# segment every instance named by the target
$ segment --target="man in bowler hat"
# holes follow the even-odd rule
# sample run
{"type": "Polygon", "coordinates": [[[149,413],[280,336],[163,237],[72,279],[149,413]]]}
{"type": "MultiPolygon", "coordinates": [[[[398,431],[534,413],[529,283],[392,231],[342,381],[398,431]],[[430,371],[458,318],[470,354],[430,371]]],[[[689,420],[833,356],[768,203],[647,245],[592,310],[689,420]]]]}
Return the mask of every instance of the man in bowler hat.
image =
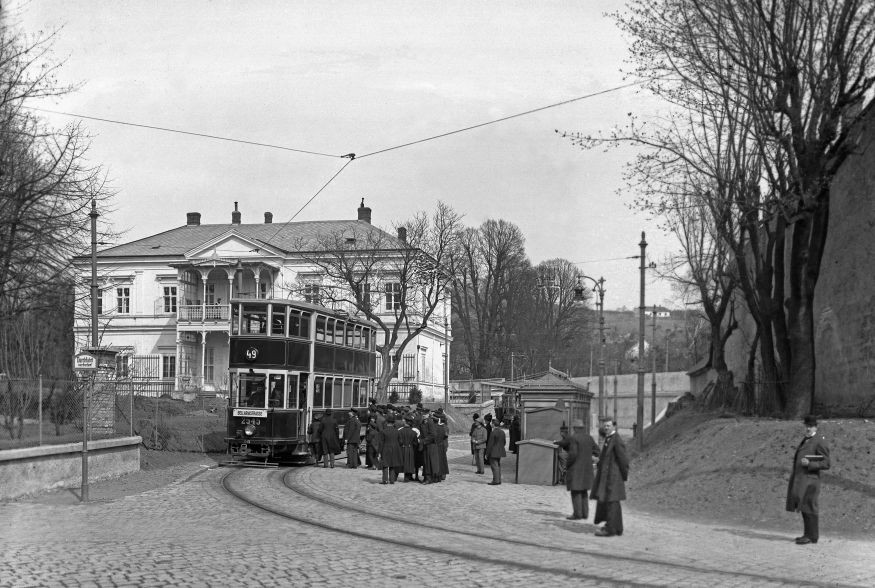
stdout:
{"type": "Polygon", "coordinates": [[[504,431],[497,422],[492,431],[488,434],[485,456],[489,456],[489,463],[493,477],[489,485],[501,485],[501,458],[506,456],[505,446],[506,444],[506,437],[504,431]]]}
{"type": "Polygon", "coordinates": [[[593,480],[593,459],[598,453],[598,446],[591,436],[586,432],[584,423],[582,419],[575,419],[572,424],[573,428],[573,434],[567,434],[567,427],[562,427],[565,431],[561,440],[554,443],[567,452],[565,476],[566,487],[571,494],[571,499],[573,511],[567,520],[580,520],[588,518],[588,505],[587,492],[592,488],[593,480]]]}
{"type": "Polygon", "coordinates": [[[359,449],[361,424],[358,418],[356,408],[351,408],[349,412],[349,419],[344,427],[343,438],[345,442],[347,451],[347,468],[356,469],[359,464],[358,451],[359,449]]]}
{"type": "Polygon", "coordinates": [[[792,471],[789,483],[786,504],[786,510],[790,512],[800,512],[803,518],[804,534],[796,539],[796,545],[817,544],[819,537],[819,512],[818,501],[820,489],[820,472],[830,468],[830,449],[823,436],[817,433],[817,421],[815,415],[804,416],[805,435],[795,452],[792,471]]]}

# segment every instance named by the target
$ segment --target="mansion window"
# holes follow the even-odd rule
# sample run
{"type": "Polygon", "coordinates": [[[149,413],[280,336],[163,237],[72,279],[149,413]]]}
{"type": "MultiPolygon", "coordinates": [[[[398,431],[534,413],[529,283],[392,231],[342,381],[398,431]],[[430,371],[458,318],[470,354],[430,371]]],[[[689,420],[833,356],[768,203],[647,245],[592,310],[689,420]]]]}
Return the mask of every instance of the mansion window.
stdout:
{"type": "Polygon", "coordinates": [[[386,284],[386,311],[395,311],[400,310],[401,300],[401,284],[397,282],[386,284]]]}
{"type": "Polygon", "coordinates": [[[216,304],[216,298],[215,294],[216,284],[206,284],[205,304],[212,305],[216,304]]]}
{"type": "Polygon", "coordinates": [[[167,286],[163,288],[164,296],[164,313],[177,313],[177,286],[167,286]]]}
{"type": "Polygon", "coordinates": [[[176,357],[173,355],[162,355],[162,378],[167,379],[171,379],[176,377],[176,357]]]}
{"type": "Polygon", "coordinates": [[[130,287],[119,287],[117,290],[117,312],[121,314],[130,314],[130,287]]]}
{"type": "Polygon", "coordinates": [[[210,347],[205,349],[206,353],[204,359],[204,375],[205,383],[213,382],[215,378],[215,349],[210,347]]]}
{"type": "Polygon", "coordinates": [[[320,304],[319,293],[319,284],[308,284],[304,286],[304,298],[305,302],[315,304],[320,304]]]}

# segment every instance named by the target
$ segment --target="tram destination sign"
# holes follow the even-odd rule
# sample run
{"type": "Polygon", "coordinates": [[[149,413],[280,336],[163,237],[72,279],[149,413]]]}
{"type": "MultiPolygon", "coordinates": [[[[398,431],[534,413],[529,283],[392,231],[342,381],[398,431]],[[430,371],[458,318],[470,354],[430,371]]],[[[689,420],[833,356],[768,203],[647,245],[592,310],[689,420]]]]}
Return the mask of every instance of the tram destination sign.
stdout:
{"type": "Polygon", "coordinates": [[[267,418],[267,409],[257,409],[237,408],[233,408],[233,417],[246,417],[263,418],[267,418]]]}
{"type": "Polygon", "coordinates": [[[80,353],[73,356],[73,367],[75,371],[94,371],[98,370],[98,358],[88,353],[80,353]]]}

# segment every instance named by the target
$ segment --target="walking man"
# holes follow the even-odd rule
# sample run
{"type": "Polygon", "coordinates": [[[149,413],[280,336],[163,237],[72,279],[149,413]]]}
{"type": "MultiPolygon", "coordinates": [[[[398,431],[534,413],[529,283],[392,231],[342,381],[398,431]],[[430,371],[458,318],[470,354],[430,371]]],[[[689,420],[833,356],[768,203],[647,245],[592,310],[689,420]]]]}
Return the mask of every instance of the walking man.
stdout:
{"type": "Polygon", "coordinates": [[[351,408],[349,412],[349,419],[344,428],[343,438],[346,444],[347,456],[347,468],[356,469],[359,464],[358,451],[359,449],[361,424],[357,416],[357,409],[351,408]]]}
{"type": "Polygon", "coordinates": [[[377,463],[377,456],[379,453],[380,435],[381,431],[377,427],[375,414],[369,417],[369,423],[366,434],[366,462],[369,470],[375,470],[377,463]]]}
{"type": "Polygon", "coordinates": [[[626,499],[625,488],[625,482],[628,478],[629,463],[624,444],[616,432],[616,421],[606,421],[604,425],[605,435],[605,441],[598,458],[597,471],[593,486],[592,496],[597,502],[594,524],[605,523],[604,527],[594,534],[600,537],[622,536],[623,530],[621,501],[626,499]]]}
{"type": "Polygon", "coordinates": [[[830,452],[829,447],[823,436],[817,433],[817,422],[816,417],[809,415],[804,418],[805,434],[794,455],[793,468],[789,482],[786,506],[788,512],[800,512],[803,518],[804,534],[796,539],[796,544],[802,545],[819,543],[819,510],[818,501],[820,489],[820,472],[830,468],[830,452]]]}
{"type": "Polygon", "coordinates": [[[588,518],[589,502],[587,498],[587,491],[591,489],[593,484],[593,457],[598,454],[598,446],[591,436],[585,432],[585,427],[582,419],[575,419],[572,424],[573,428],[573,434],[563,434],[563,439],[555,443],[567,452],[565,479],[567,489],[571,494],[571,499],[573,511],[567,520],[580,520],[588,518]]]}
{"type": "Polygon", "coordinates": [[[380,450],[379,461],[381,462],[383,475],[381,484],[394,484],[397,478],[399,469],[403,466],[401,451],[401,445],[399,439],[399,430],[394,427],[394,416],[389,415],[387,419],[387,426],[381,431],[380,450]]]}
{"type": "Polygon", "coordinates": [[[492,473],[493,478],[489,485],[501,485],[501,472],[500,459],[506,456],[505,446],[506,442],[506,436],[500,424],[497,422],[488,437],[485,453],[489,458],[489,463],[492,473]]]}

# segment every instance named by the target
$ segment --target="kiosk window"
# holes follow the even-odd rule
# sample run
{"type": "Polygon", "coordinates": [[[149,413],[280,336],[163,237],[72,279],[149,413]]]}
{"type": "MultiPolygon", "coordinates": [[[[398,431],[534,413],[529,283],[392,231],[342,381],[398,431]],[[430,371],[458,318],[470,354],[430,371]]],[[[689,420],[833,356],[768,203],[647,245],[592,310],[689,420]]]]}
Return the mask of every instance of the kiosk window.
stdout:
{"type": "Polygon", "coordinates": [[[271,335],[276,336],[285,336],[286,312],[286,307],[279,305],[272,305],[271,316],[271,335]]]}

